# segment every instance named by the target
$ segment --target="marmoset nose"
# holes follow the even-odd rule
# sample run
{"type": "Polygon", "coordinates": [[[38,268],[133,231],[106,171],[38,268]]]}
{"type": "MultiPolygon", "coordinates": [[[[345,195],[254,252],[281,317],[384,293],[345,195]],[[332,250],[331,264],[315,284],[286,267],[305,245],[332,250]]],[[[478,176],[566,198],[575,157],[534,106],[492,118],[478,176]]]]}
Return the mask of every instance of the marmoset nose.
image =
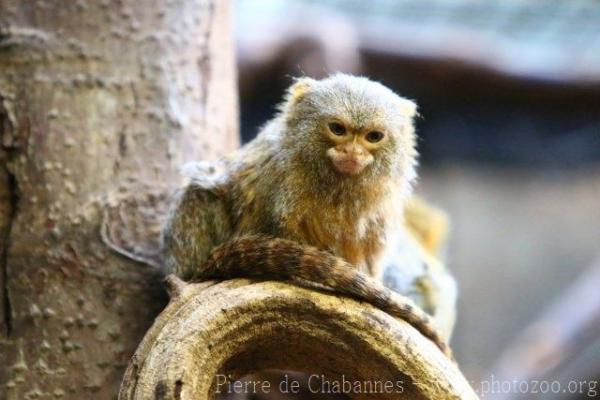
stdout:
{"type": "Polygon", "coordinates": [[[364,150],[361,146],[354,144],[347,144],[343,146],[342,146],[340,150],[341,153],[348,155],[356,156],[360,156],[364,155],[364,150]]]}

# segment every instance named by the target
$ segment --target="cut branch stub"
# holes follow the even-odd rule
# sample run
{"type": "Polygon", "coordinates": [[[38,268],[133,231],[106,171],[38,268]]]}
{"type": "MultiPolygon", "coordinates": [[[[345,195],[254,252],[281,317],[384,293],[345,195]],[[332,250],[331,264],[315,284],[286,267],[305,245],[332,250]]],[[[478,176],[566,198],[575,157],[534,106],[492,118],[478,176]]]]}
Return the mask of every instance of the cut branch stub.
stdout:
{"type": "Polygon", "coordinates": [[[455,364],[450,360],[431,342],[406,322],[397,320],[368,304],[279,282],[257,282],[239,279],[217,283],[186,284],[174,278],[169,278],[168,283],[174,296],[148,332],[134,355],[126,372],[119,396],[120,400],[147,399],[212,399],[217,391],[224,392],[228,389],[217,376],[236,379],[249,373],[265,369],[277,369],[301,371],[325,376],[327,380],[380,383],[378,388],[391,381],[394,386],[393,393],[357,393],[366,387],[353,386],[349,394],[351,398],[434,399],[478,399],[455,364]]]}

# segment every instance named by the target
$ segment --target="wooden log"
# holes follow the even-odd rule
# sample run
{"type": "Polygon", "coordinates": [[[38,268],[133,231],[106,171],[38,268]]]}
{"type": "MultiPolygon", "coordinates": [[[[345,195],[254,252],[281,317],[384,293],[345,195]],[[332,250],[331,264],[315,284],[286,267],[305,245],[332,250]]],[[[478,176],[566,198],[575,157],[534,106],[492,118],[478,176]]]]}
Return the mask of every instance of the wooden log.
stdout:
{"type": "Polygon", "coordinates": [[[172,297],[170,303],[160,315],[139,346],[127,369],[119,396],[120,400],[159,399],[200,399],[213,398],[217,392],[225,393],[229,387],[223,384],[224,377],[234,380],[250,373],[266,369],[280,369],[307,372],[324,376],[327,381],[350,381],[353,387],[347,395],[360,399],[473,399],[477,397],[455,364],[432,343],[408,323],[396,319],[368,304],[326,293],[272,281],[258,282],[240,279],[217,283],[211,282],[187,284],[170,275],[166,282],[172,297]],[[366,390],[369,382],[376,393],[358,393],[366,390]],[[391,393],[376,391],[384,389],[393,385],[391,393]],[[355,382],[362,382],[359,389],[355,382]]]}

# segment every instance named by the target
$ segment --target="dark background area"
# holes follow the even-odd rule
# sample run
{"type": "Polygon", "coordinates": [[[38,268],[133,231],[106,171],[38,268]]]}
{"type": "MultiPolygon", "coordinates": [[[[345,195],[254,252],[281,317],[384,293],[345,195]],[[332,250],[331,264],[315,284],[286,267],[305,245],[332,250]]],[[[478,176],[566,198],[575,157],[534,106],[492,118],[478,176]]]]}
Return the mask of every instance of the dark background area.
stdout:
{"type": "Polygon", "coordinates": [[[298,1],[292,2],[250,2],[239,2],[247,24],[254,31],[242,33],[240,61],[243,136],[246,141],[254,135],[258,126],[271,116],[283,90],[290,84],[292,76],[307,75],[320,77],[336,71],[348,71],[366,75],[395,89],[405,96],[417,100],[423,117],[419,122],[422,160],[426,164],[458,159],[537,167],[573,167],[600,160],[600,138],[598,124],[600,110],[600,56],[588,61],[587,74],[575,75],[563,61],[517,74],[513,70],[525,70],[532,56],[522,53],[527,50],[543,61],[545,53],[558,53],[574,64],[582,61],[564,36],[571,36],[575,43],[585,41],[591,50],[600,50],[600,27],[592,36],[581,24],[600,21],[600,14],[596,8],[585,8],[580,1],[558,10],[538,4],[539,9],[516,2],[512,6],[499,9],[465,2],[436,2],[425,5],[409,2],[372,2],[374,10],[364,6],[366,14],[360,23],[352,12],[352,2],[298,1]],[[302,14],[325,14],[324,20],[343,19],[347,25],[360,24],[369,25],[369,15],[390,11],[388,19],[400,24],[410,17],[391,10],[408,10],[418,8],[427,18],[414,34],[425,32],[431,36],[440,35],[438,46],[447,54],[437,54],[429,46],[421,57],[404,49],[406,37],[394,37],[391,29],[381,28],[374,39],[358,28],[350,35],[354,39],[334,38],[314,32],[304,32],[306,24],[302,14]],[[494,45],[519,28],[519,17],[524,29],[535,22],[540,28],[528,36],[509,39],[503,65],[494,65],[494,45]],[[275,29],[278,12],[292,21],[275,43],[260,41],[271,26],[275,29]],[[497,36],[481,40],[479,47],[487,50],[487,54],[465,54],[464,42],[472,35],[491,33],[497,36]],[[252,46],[271,46],[264,60],[248,60],[243,54],[259,52],[252,46]],[[335,48],[339,40],[348,42],[345,49],[335,48]],[[389,41],[385,49],[377,45],[376,40],[389,41]],[[263,17],[252,26],[252,13],[263,17]],[[445,45],[443,37],[457,31],[445,45]],[[470,19],[480,21],[476,27],[469,26],[470,19]],[[563,39],[559,47],[553,37],[563,39]],[[298,31],[293,29],[296,18],[298,31]],[[254,30],[265,31],[263,36],[254,30]]]}

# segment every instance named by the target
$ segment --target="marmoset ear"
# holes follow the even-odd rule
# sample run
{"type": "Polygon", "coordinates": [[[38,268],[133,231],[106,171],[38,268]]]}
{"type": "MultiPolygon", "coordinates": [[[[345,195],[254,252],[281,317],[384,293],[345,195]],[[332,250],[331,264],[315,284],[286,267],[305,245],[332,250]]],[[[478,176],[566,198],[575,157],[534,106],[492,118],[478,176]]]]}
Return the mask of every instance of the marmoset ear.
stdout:
{"type": "Polygon", "coordinates": [[[407,117],[409,118],[413,118],[416,114],[417,116],[417,104],[413,101],[404,98],[400,98],[400,107],[402,115],[407,117]]]}
{"type": "Polygon", "coordinates": [[[300,78],[296,78],[294,83],[288,91],[289,95],[289,100],[294,103],[300,100],[307,93],[313,88],[317,81],[311,78],[305,77],[300,78]]]}

